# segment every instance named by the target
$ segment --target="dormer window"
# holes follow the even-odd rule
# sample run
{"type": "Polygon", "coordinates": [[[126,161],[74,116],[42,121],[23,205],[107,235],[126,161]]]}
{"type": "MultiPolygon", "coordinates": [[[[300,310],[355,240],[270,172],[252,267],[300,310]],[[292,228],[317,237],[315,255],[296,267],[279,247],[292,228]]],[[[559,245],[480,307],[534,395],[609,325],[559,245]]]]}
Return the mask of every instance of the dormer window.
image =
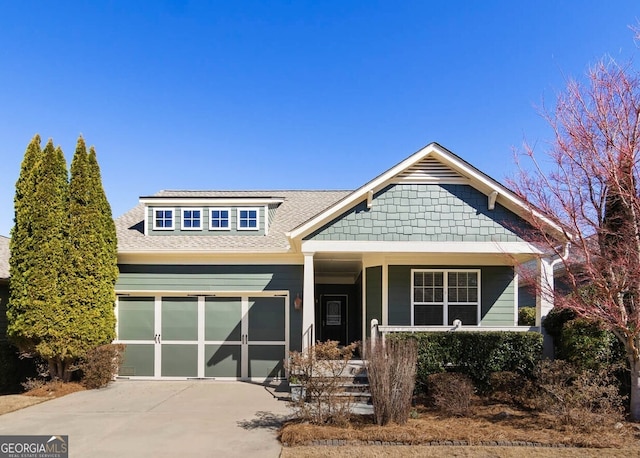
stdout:
{"type": "Polygon", "coordinates": [[[153,230],[174,230],[174,209],[159,208],[155,208],[153,212],[153,230]]]}
{"type": "Polygon", "coordinates": [[[183,230],[198,230],[202,229],[202,209],[182,209],[182,224],[181,226],[183,230]]]}
{"type": "Polygon", "coordinates": [[[214,208],[210,210],[209,230],[230,230],[230,209],[226,208],[214,208]]]}
{"type": "Polygon", "coordinates": [[[237,230],[259,230],[259,209],[255,208],[244,208],[246,209],[239,208],[237,212],[237,230]]]}

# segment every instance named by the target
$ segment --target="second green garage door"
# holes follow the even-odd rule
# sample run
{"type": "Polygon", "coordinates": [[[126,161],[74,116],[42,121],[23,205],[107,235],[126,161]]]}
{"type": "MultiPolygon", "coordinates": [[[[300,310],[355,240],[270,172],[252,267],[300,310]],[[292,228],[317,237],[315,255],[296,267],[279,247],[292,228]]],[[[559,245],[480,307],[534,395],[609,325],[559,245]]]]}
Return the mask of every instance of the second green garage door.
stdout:
{"type": "Polygon", "coordinates": [[[118,302],[118,342],[126,344],[125,360],[120,375],[134,377],[171,378],[213,378],[251,380],[259,380],[284,377],[283,361],[286,357],[287,342],[288,314],[286,296],[247,295],[234,297],[177,297],[165,296],[143,297],[121,297],[118,302]]]}

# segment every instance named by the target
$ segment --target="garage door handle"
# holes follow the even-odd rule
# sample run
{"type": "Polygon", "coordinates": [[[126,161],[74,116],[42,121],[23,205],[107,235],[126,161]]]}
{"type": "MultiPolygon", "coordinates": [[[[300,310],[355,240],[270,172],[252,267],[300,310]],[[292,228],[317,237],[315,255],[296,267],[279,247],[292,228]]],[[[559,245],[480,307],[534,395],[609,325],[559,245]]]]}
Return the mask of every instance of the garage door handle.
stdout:
{"type": "Polygon", "coordinates": [[[160,334],[155,334],[154,336],[154,340],[156,343],[160,343],[160,334]]]}

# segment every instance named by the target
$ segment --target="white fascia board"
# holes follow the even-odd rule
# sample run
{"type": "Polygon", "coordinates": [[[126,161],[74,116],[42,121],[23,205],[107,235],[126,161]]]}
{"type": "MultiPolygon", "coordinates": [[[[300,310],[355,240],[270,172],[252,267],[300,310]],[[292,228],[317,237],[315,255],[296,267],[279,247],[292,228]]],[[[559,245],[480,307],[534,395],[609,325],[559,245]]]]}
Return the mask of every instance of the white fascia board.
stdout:
{"type": "Polygon", "coordinates": [[[285,200],[281,198],[253,198],[249,197],[245,198],[213,197],[140,197],[140,202],[148,206],[151,205],[174,205],[178,206],[182,205],[189,206],[229,206],[233,205],[252,206],[259,206],[277,203],[280,204],[285,200]]]}
{"type": "Polygon", "coordinates": [[[423,241],[324,241],[311,240],[302,242],[301,247],[302,251],[311,253],[330,252],[387,253],[450,253],[473,254],[531,254],[542,255],[542,251],[531,244],[524,242],[466,242],[462,241],[450,242],[423,241]]]}

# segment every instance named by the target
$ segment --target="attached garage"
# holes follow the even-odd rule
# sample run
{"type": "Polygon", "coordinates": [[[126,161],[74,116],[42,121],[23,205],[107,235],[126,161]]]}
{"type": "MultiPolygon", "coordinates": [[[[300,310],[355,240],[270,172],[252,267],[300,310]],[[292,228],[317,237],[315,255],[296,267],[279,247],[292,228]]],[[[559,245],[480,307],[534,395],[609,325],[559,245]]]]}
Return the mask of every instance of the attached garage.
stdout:
{"type": "Polygon", "coordinates": [[[284,377],[284,362],[288,354],[289,344],[289,294],[286,290],[265,292],[201,293],[166,293],[150,295],[143,292],[119,296],[117,303],[117,342],[127,345],[120,376],[136,378],[161,378],[165,379],[204,378],[262,381],[268,379],[284,377]]]}

